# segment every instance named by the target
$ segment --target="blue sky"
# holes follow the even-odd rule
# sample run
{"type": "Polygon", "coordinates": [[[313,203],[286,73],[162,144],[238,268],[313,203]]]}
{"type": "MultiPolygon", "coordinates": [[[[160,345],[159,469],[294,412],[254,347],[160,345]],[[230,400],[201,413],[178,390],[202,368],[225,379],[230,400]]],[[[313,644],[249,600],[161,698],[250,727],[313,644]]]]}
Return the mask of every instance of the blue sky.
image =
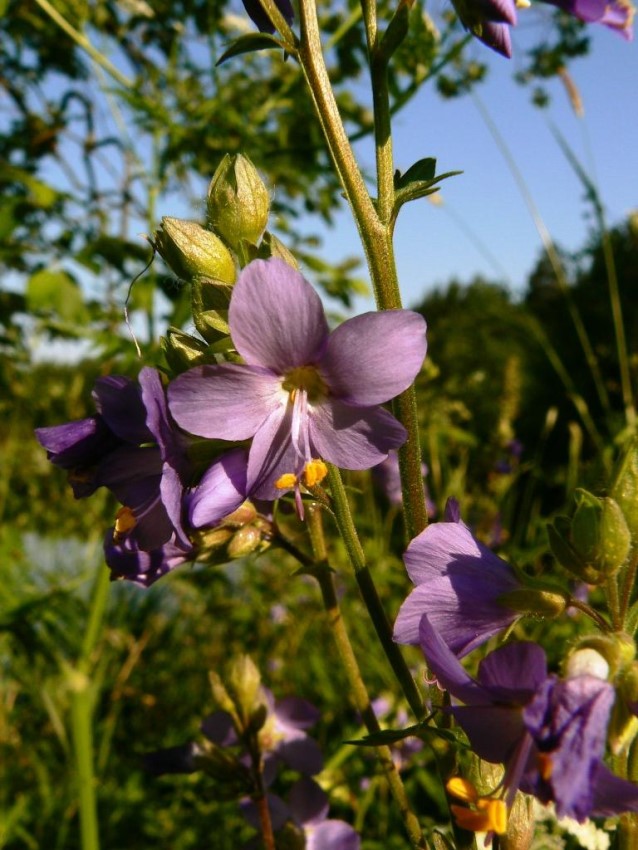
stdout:
{"type": "MultiPolygon", "coordinates": [[[[556,125],[599,188],[610,223],[617,223],[638,207],[638,51],[635,43],[629,43],[607,28],[591,25],[592,49],[588,57],[574,61],[569,71],[582,96],[585,118],[576,117],[561,81],[550,82],[551,106],[543,111],[530,105],[530,93],[512,80],[517,67],[516,54],[526,37],[523,12],[519,13],[520,26],[513,32],[515,56],[509,62],[476,43],[473,49],[489,59],[489,79],[477,89],[478,96],[502,135],[554,240],[570,251],[584,246],[592,218],[583,198],[583,189],[552,135],[548,122],[556,125]]],[[[515,292],[520,292],[541,251],[542,243],[521,193],[478,108],[471,96],[443,102],[431,87],[424,87],[395,121],[395,164],[403,170],[425,155],[437,157],[439,171],[461,170],[465,173],[442,183],[443,206],[437,207],[424,200],[406,206],[401,213],[396,232],[396,252],[405,305],[416,304],[423,293],[456,277],[467,282],[475,273],[503,281],[515,292]]],[[[339,257],[359,252],[355,232],[345,211],[334,230],[325,230],[326,254],[339,257]]],[[[359,150],[366,165],[373,167],[372,153],[359,150]]],[[[372,302],[361,298],[356,309],[368,309],[372,302]]]]}

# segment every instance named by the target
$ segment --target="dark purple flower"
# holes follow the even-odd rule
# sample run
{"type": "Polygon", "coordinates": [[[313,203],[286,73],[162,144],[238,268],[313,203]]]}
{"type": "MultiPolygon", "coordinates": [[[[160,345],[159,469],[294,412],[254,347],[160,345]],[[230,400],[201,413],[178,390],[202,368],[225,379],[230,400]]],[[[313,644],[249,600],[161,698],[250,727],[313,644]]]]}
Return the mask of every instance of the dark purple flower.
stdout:
{"type": "Polygon", "coordinates": [[[364,469],[375,465],[406,440],[405,429],[380,405],[406,389],[419,371],[426,349],[424,320],[416,313],[404,310],[368,313],[349,320],[330,333],[320,299],[306,279],[280,259],[256,260],[244,269],[232,293],[228,320],[234,345],[246,362],[197,367],[177,377],[168,388],[171,413],[182,428],[204,437],[236,441],[253,438],[248,461],[247,488],[251,495],[271,501],[287,490],[298,490],[300,482],[312,486],[307,479],[323,466],[323,460],[348,469],[364,469]]]}
{"type": "MultiPolygon", "coordinates": [[[[327,818],[329,807],[328,797],[318,784],[305,776],[296,782],[289,792],[287,803],[275,795],[269,794],[267,798],[273,827],[276,833],[288,822],[295,825],[303,837],[305,850],[360,850],[360,836],[347,822],[327,818]]],[[[242,811],[247,821],[256,829],[261,828],[255,804],[251,801],[246,801],[242,807],[242,811]]]]}
{"type": "MultiPolygon", "coordinates": [[[[261,32],[274,33],[275,29],[263,8],[259,0],[242,0],[246,12],[261,32]]],[[[275,4],[288,24],[291,25],[294,19],[294,10],[289,0],[275,0],[275,4]]]]}
{"type": "Polygon", "coordinates": [[[543,803],[554,802],[559,817],[568,816],[581,821],[591,816],[638,810],[638,786],[615,777],[614,785],[618,790],[617,804],[611,799],[605,784],[610,775],[603,763],[607,727],[615,691],[609,682],[587,673],[562,680],[547,673],[545,654],[537,644],[523,642],[509,644],[491,653],[481,662],[476,680],[471,678],[430,623],[427,616],[423,616],[420,626],[421,645],[429,667],[441,686],[464,705],[454,705],[450,710],[467,735],[476,754],[485,761],[505,764],[505,774],[501,791],[509,808],[518,789],[536,795],[543,803]]]}
{"type": "Polygon", "coordinates": [[[513,623],[519,614],[498,601],[501,596],[522,587],[510,566],[475,539],[459,516],[457,503],[451,499],[446,507],[445,521],[431,524],[411,542],[404,556],[406,568],[415,588],[401,606],[394,627],[394,640],[400,643],[418,644],[420,618],[425,614],[454,653],[461,657],[513,623]]]}
{"type": "Polygon", "coordinates": [[[629,0],[582,0],[541,0],[550,4],[587,23],[599,23],[613,29],[627,40],[633,40],[633,20],[635,12],[635,8],[629,0]]]}
{"type": "Polygon", "coordinates": [[[105,560],[110,570],[112,579],[126,579],[147,588],[160,578],[177,567],[194,559],[195,555],[194,549],[179,544],[175,541],[174,537],[159,548],[149,551],[141,550],[133,537],[126,537],[119,543],[114,542],[114,529],[110,528],[107,532],[104,543],[105,560]]]}
{"type": "Polygon", "coordinates": [[[512,51],[509,27],[516,24],[517,20],[515,0],[452,0],[453,5],[460,20],[466,29],[485,44],[507,58],[511,57],[512,51]]]}
{"type": "Polygon", "coordinates": [[[115,545],[128,537],[134,538],[134,547],[147,551],[158,550],[174,536],[185,547],[190,545],[182,525],[182,482],[188,471],[184,438],[173,423],[167,409],[164,389],[158,371],[147,367],[141,370],[138,385],[121,375],[98,379],[92,392],[98,415],[94,417],[50,428],[37,429],[36,435],[53,463],[69,470],[69,479],[77,498],[88,496],[99,486],[106,486],[125,507],[118,513],[114,540],[115,545]]]}

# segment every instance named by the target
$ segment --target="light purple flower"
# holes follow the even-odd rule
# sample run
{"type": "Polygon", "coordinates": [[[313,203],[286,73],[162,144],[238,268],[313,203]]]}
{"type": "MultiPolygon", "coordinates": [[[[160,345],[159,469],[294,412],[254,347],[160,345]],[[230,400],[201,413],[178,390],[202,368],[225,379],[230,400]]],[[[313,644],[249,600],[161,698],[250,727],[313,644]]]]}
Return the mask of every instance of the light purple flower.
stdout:
{"type": "Polygon", "coordinates": [[[633,21],[635,9],[632,3],[627,0],[582,0],[541,0],[550,4],[587,23],[599,23],[613,29],[627,40],[633,40],[633,21]]]}
{"type": "Polygon", "coordinates": [[[248,455],[244,448],[234,448],[219,456],[203,475],[198,485],[188,491],[184,498],[189,523],[192,528],[214,527],[225,517],[234,512],[246,500],[246,482],[248,455]]]}
{"type": "Polygon", "coordinates": [[[229,311],[231,337],[244,363],[199,366],[177,377],[168,388],[170,410],[178,424],[193,435],[239,442],[253,437],[248,460],[247,489],[251,495],[268,500],[278,498],[285,490],[298,489],[311,461],[324,460],[346,469],[364,469],[375,465],[406,440],[405,429],[381,405],[406,389],[419,371],[426,351],[424,318],[413,312],[402,310],[366,314],[348,320],[330,334],[320,298],[306,280],[281,259],[256,260],[244,269],[233,291],[229,311]]]}
{"type": "Polygon", "coordinates": [[[404,556],[406,568],[415,588],[401,606],[394,627],[394,640],[400,643],[419,644],[419,625],[423,614],[427,614],[430,621],[453,652],[461,657],[513,623],[520,615],[498,601],[502,595],[522,587],[511,567],[475,539],[460,518],[456,501],[451,499],[446,507],[445,521],[431,524],[411,542],[404,556]]]}
{"type": "Polygon", "coordinates": [[[562,680],[547,673],[545,654],[537,644],[523,642],[509,644],[494,651],[481,662],[476,680],[471,679],[424,614],[420,626],[421,646],[429,667],[441,686],[464,705],[454,705],[450,710],[467,735],[476,754],[485,761],[505,764],[505,775],[502,788],[506,803],[510,807],[517,789],[536,795],[543,803],[554,802],[559,817],[567,816],[582,821],[588,817],[638,810],[638,786],[613,776],[603,764],[607,727],[615,691],[609,682],[587,674],[562,680]],[[617,793],[615,801],[608,789],[610,778],[617,793]]]}

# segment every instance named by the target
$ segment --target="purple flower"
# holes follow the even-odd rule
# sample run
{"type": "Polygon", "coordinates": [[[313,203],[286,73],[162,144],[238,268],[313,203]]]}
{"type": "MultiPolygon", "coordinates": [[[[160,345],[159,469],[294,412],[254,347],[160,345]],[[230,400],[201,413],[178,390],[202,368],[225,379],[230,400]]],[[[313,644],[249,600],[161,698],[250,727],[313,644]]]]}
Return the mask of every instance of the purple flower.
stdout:
{"type": "Polygon", "coordinates": [[[310,486],[325,474],[324,460],[348,469],[364,469],[376,465],[407,438],[402,425],[379,405],[408,388],[418,372],[426,352],[425,321],[416,313],[403,310],[365,314],[347,321],[330,334],[320,299],[309,283],[285,262],[273,259],[253,261],[242,273],[232,293],[228,320],[234,345],[245,362],[197,367],[177,377],[168,388],[171,413],[182,428],[200,436],[237,442],[253,437],[248,460],[247,491],[256,498],[271,500],[292,489],[298,493],[300,482],[310,486]]]}
{"type": "Polygon", "coordinates": [[[175,540],[174,536],[162,546],[150,551],[141,550],[133,537],[124,538],[120,543],[114,543],[115,529],[111,528],[107,532],[104,543],[105,560],[110,570],[112,579],[126,579],[147,588],[160,578],[177,567],[194,559],[195,555],[194,549],[180,545],[175,540]]]}
{"type": "MultiPolygon", "coordinates": [[[[261,32],[274,33],[275,29],[263,8],[259,0],[242,0],[246,12],[261,32]]],[[[275,0],[275,4],[289,25],[294,21],[294,10],[289,0],[275,0]]]]}
{"type": "MultiPolygon", "coordinates": [[[[305,850],[360,850],[360,837],[349,824],[340,820],[328,819],[329,801],[326,794],[317,783],[304,776],[291,789],[286,803],[275,795],[269,794],[267,798],[273,827],[276,832],[282,829],[287,822],[293,824],[303,836],[305,850]]],[[[261,828],[255,804],[251,801],[247,801],[242,807],[242,811],[247,821],[256,829],[261,828]]]]}
{"type": "Polygon", "coordinates": [[[400,643],[419,644],[419,625],[423,614],[427,614],[430,621],[453,652],[460,657],[466,654],[514,622],[519,614],[498,601],[500,596],[523,587],[510,566],[475,539],[460,518],[456,501],[449,500],[445,514],[445,521],[431,524],[410,543],[404,557],[407,572],[416,586],[400,608],[394,627],[394,640],[400,643]]]}
{"type": "Polygon", "coordinates": [[[606,769],[602,761],[609,717],[614,698],[614,689],[609,682],[588,674],[579,675],[563,680],[547,673],[545,654],[537,644],[523,642],[509,644],[491,653],[481,662],[476,681],[470,677],[424,615],[420,625],[421,646],[430,668],[441,686],[464,705],[454,705],[450,710],[467,735],[476,754],[485,761],[505,764],[505,774],[501,791],[509,808],[518,789],[536,795],[543,803],[554,802],[559,817],[568,816],[581,821],[588,817],[638,810],[638,786],[615,777],[606,769]],[[617,796],[614,801],[607,784],[611,777],[617,796]]]}
{"type": "Polygon", "coordinates": [[[542,0],[545,2],[555,6],[573,16],[587,23],[599,23],[613,29],[627,40],[633,40],[633,20],[635,12],[635,8],[629,0],[590,0],[542,0]]]}
{"type": "Polygon", "coordinates": [[[120,376],[100,378],[92,391],[98,415],[80,421],[36,430],[36,436],[53,463],[67,469],[76,499],[88,496],[100,486],[106,486],[124,506],[118,515],[114,540],[115,544],[130,536],[135,540],[134,546],[146,551],[158,550],[174,536],[185,547],[190,546],[182,525],[182,482],[188,471],[184,438],[173,424],[167,409],[164,391],[158,371],[145,367],[139,374],[139,386],[127,378],[120,376]]]}
{"type": "Polygon", "coordinates": [[[505,57],[510,58],[512,54],[509,26],[515,25],[517,21],[515,0],[452,0],[456,12],[464,27],[485,44],[505,57]]]}
{"type": "MultiPolygon", "coordinates": [[[[267,708],[267,715],[265,721],[258,734],[260,750],[263,756],[264,776],[267,785],[273,780],[280,762],[305,775],[310,776],[319,773],[323,767],[323,756],[317,743],[305,732],[319,720],[319,712],[312,704],[301,698],[291,696],[276,701],[268,688],[262,688],[262,695],[267,708]]],[[[220,746],[233,746],[238,744],[239,740],[229,713],[220,709],[202,721],[202,731],[210,741],[220,746]]]]}
{"type": "Polygon", "coordinates": [[[194,528],[212,527],[218,524],[222,519],[235,511],[246,500],[246,480],[248,456],[245,449],[237,448],[230,450],[219,456],[204,474],[198,485],[188,492],[185,497],[186,508],[189,524],[194,528]]]}

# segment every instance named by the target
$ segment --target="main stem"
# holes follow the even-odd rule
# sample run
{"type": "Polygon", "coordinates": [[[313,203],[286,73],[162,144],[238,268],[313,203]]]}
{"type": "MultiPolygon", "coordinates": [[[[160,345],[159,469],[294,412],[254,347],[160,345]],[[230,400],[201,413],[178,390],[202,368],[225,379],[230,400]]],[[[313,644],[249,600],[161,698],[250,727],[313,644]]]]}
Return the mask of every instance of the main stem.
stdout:
{"type": "MultiPolygon", "coordinates": [[[[365,253],[378,309],[401,309],[402,305],[392,241],[392,217],[394,194],[389,99],[385,61],[378,55],[376,13],[370,0],[363,5],[370,53],[375,119],[375,138],[379,197],[375,205],[367,189],[341,119],[325,63],[319,30],[315,0],[300,0],[301,38],[297,54],[337,173],[352,211],[365,253]]],[[[410,540],[428,524],[421,470],[421,455],[415,390],[412,386],[398,397],[394,405],[395,413],[407,431],[407,441],[399,452],[406,531],[410,540]]]]}
{"type": "MultiPolygon", "coordinates": [[[[319,584],[332,635],[335,642],[344,671],[348,680],[353,704],[360,714],[368,732],[373,734],[381,731],[364,682],[340,611],[332,573],[326,559],[326,550],[321,525],[321,507],[315,504],[309,508],[309,529],[317,566],[313,572],[319,584]]],[[[398,806],[407,832],[412,845],[421,850],[429,850],[419,823],[411,809],[403,783],[393,760],[390,748],[384,744],[376,747],[377,754],[394,799],[398,806]]]]}

